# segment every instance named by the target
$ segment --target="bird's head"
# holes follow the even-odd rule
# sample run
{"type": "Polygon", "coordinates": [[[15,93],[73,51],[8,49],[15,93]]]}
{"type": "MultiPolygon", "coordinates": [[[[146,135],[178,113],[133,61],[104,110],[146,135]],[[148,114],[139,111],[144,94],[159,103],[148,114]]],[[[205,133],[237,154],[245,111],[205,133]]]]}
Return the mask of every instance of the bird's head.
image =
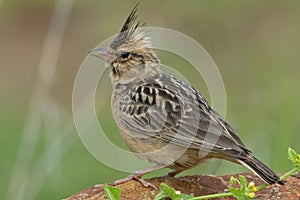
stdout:
{"type": "Polygon", "coordinates": [[[138,3],[132,11],[126,20],[120,32],[110,45],[109,47],[105,48],[99,48],[91,50],[89,54],[100,58],[106,62],[110,67],[111,72],[110,75],[113,83],[123,81],[127,82],[137,78],[141,78],[141,76],[145,76],[157,73],[160,69],[159,68],[159,60],[156,53],[151,45],[150,38],[139,28],[140,22],[136,22],[136,14],[138,3]]]}

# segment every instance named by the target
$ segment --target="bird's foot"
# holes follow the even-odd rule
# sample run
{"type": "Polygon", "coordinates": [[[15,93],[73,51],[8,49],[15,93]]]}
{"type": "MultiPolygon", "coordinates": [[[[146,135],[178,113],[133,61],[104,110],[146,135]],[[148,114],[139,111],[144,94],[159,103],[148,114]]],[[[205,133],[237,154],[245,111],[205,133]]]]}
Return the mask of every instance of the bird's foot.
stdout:
{"type": "Polygon", "coordinates": [[[127,177],[126,178],[115,181],[113,185],[116,185],[121,184],[127,182],[131,180],[135,180],[139,182],[145,187],[151,187],[157,190],[156,186],[155,186],[149,182],[148,182],[141,178],[143,175],[154,171],[168,167],[168,165],[156,165],[158,166],[153,166],[149,168],[137,171],[133,173],[127,177]]]}
{"type": "Polygon", "coordinates": [[[135,180],[139,182],[145,187],[151,187],[156,190],[157,190],[156,186],[147,181],[146,181],[140,177],[144,174],[132,173],[134,174],[132,174],[127,177],[123,179],[120,179],[114,182],[113,185],[118,185],[124,183],[125,183],[131,180],[135,180]]]}

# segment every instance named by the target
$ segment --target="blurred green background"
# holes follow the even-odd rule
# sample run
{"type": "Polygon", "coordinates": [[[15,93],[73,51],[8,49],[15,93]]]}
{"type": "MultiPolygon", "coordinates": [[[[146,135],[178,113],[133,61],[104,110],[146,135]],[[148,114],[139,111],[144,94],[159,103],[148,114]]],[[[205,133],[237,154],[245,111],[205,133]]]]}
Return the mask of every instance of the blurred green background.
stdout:
{"type": "MultiPolygon", "coordinates": [[[[89,51],[101,41],[117,33],[136,1],[115,1],[30,0],[26,1],[8,0],[0,0],[0,90],[1,94],[0,105],[1,132],[0,137],[0,199],[62,199],[94,184],[110,182],[128,175],[110,168],[96,160],[83,146],[76,132],[72,118],[72,89],[77,70],[89,51]]],[[[235,0],[225,1],[196,0],[188,1],[154,1],[142,1],[138,12],[139,18],[142,22],[146,21],[148,26],[167,27],[184,33],[195,39],[207,50],[218,66],[225,84],[227,97],[227,119],[238,132],[241,137],[255,155],[277,172],[284,172],[290,168],[286,153],[289,145],[299,152],[300,86],[300,1],[239,1],[235,0]]],[[[98,116],[104,129],[114,143],[123,146],[110,111],[110,86],[107,72],[107,79],[100,81],[99,87],[103,87],[106,91],[104,97],[97,101],[98,116]]],[[[195,76],[191,67],[185,67],[185,62],[160,51],[159,57],[184,75],[198,89],[208,98],[207,89],[200,77],[195,76]]],[[[243,167],[226,162],[213,161],[185,173],[211,173],[218,174],[235,173],[248,170],[243,167]]],[[[148,176],[162,175],[168,171],[164,170],[148,176]]]]}

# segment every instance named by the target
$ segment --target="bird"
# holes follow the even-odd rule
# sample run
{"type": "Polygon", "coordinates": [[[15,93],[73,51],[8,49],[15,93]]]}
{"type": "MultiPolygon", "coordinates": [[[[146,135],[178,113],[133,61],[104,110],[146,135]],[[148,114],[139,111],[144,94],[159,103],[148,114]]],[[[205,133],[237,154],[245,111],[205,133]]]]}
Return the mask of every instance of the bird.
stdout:
{"type": "Polygon", "coordinates": [[[230,124],[210,106],[207,100],[192,86],[188,83],[163,72],[161,62],[151,43],[151,39],[141,27],[144,26],[137,19],[137,4],[126,19],[120,31],[108,47],[96,48],[90,51],[89,55],[97,57],[105,61],[109,68],[112,85],[112,112],[121,136],[130,150],[139,158],[156,164],[155,166],[137,171],[125,178],[115,181],[114,186],[133,179],[138,181],[146,187],[154,186],[141,177],[145,174],[165,168],[169,168],[173,170],[166,176],[173,177],[183,171],[194,167],[203,162],[212,158],[222,159],[246,166],[268,184],[284,184],[282,180],[268,167],[256,158],[253,154],[245,145],[230,124]]]}

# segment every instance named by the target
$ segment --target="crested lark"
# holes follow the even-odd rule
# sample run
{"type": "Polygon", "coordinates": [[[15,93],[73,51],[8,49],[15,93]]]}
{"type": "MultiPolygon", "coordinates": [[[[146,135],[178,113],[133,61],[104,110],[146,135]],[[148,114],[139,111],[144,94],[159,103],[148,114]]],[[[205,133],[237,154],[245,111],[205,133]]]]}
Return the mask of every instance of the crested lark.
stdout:
{"type": "Polygon", "coordinates": [[[202,95],[189,84],[161,71],[161,63],[155,51],[151,45],[150,40],[143,31],[139,30],[139,22],[135,22],[137,7],[136,5],[125,22],[120,32],[109,47],[91,50],[90,55],[96,56],[106,61],[110,69],[110,74],[113,86],[112,107],[114,117],[122,137],[131,151],[135,153],[139,158],[155,163],[155,167],[135,172],[126,178],[116,181],[115,184],[121,183],[133,179],[139,180],[144,186],[152,185],[141,178],[145,174],[163,168],[169,168],[174,169],[168,176],[174,176],[182,171],[193,167],[205,160],[211,158],[220,158],[244,165],[253,171],[266,182],[270,184],[282,183],[274,172],[253,156],[251,152],[244,144],[230,125],[215,111],[209,105],[202,95]]]}

